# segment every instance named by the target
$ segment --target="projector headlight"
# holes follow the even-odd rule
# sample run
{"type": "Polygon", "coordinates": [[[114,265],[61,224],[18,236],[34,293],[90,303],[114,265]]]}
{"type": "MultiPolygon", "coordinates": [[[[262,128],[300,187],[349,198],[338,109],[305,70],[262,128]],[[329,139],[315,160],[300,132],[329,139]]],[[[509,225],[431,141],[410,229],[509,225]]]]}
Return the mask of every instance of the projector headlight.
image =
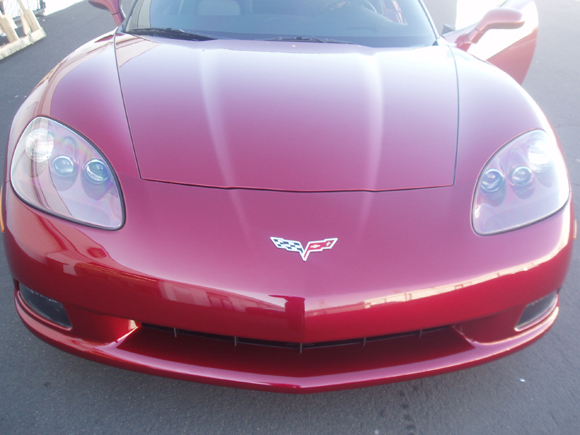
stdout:
{"type": "Polygon", "coordinates": [[[482,171],[476,189],[473,207],[473,225],[476,232],[483,235],[493,234],[525,226],[543,219],[555,213],[564,206],[570,195],[569,181],[564,160],[554,137],[541,130],[534,130],[518,137],[509,143],[496,153],[482,171]]]}
{"type": "Polygon", "coordinates": [[[19,197],[29,204],[48,213],[73,221],[107,229],[118,229],[124,224],[124,211],[121,193],[117,179],[109,163],[89,141],[71,129],[51,119],[40,117],[33,120],[26,128],[15,149],[10,168],[12,186],[19,197]]]}

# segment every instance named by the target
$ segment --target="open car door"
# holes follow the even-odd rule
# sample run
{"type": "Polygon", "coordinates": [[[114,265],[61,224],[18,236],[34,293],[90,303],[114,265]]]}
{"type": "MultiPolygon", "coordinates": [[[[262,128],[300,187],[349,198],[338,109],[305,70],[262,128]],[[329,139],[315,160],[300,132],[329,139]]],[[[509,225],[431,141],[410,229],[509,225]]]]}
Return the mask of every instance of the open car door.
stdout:
{"type": "MultiPolygon", "coordinates": [[[[443,38],[476,57],[489,62],[495,65],[509,74],[521,84],[524,80],[532,61],[536,46],[538,26],[538,12],[534,0],[507,0],[497,2],[496,7],[491,9],[475,23],[463,28],[443,34],[443,38]]],[[[465,23],[463,15],[471,9],[469,3],[475,6],[480,0],[459,0],[458,9],[457,24],[465,23]]]]}

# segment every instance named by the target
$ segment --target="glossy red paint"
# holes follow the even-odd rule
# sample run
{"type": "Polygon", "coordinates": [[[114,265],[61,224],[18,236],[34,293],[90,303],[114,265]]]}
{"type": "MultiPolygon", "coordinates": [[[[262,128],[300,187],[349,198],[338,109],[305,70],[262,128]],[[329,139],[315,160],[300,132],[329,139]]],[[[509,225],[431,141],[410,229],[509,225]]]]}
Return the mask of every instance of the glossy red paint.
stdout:
{"type": "Polygon", "coordinates": [[[544,335],[556,319],[558,307],[539,324],[514,337],[489,343],[478,342],[451,328],[430,332],[423,335],[397,338],[372,343],[306,351],[302,354],[292,350],[242,345],[235,347],[228,343],[180,335],[176,338],[163,332],[130,326],[123,335],[113,342],[80,339],[50,326],[28,309],[16,293],[16,308],[26,326],[35,334],[52,345],[82,357],[122,368],[179,379],[240,388],[289,393],[312,393],[369,386],[381,383],[402,381],[449,372],[495,360],[532,343],[544,335]]]}
{"type": "Polygon", "coordinates": [[[552,218],[528,228],[492,237],[475,236],[468,219],[473,188],[461,187],[379,193],[322,193],[316,194],[217,190],[120,178],[127,200],[127,222],[122,230],[111,232],[79,226],[42,216],[20,203],[11,190],[6,194],[8,209],[13,211],[6,221],[5,243],[13,276],[31,289],[42,288],[45,295],[58,301],[113,316],[187,330],[260,339],[309,343],[397,333],[453,324],[486,316],[539,299],[561,287],[571,254],[570,207],[552,218]],[[269,235],[282,233],[295,240],[310,241],[328,233],[339,239],[333,249],[313,255],[306,263],[296,254],[275,248],[269,235]],[[303,301],[303,310],[288,311],[286,301],[292,298],[303,301]],[[167,212],[178,199],[181,203],[179,215],[168,220],[167,212]],[[300,225],[305,218],[309,226],[300,225]]]}
{"type": "Polygon", "coordinates": [[[114,34],[107,34],[89,43],[75,51],[48,73],[30,94],[15,116],[10,132],[5,171],[7,179],[10,173],[8,166],[17,142],[30,120],[37,116],[45,115],[65,123],[81,133],[93,143],[99,143],[99,148],[109,160],[115,161],[115,172],[138,178],[139,173],[131,143],[131,138],[126,119],[116,66],[115,55],[113,48],[114,34]],[[87,85],[86,78],[90,76],[90,85],[87,85]]]}
{"type": "Polygon", "coordinates": [[[409,50],[247,41],[173,42],[109,34],[82,47],[50,72],[23,105],[13,122],[6,161],[8,165],[20,135],[34,116],[46,116],[73,127],[97,146],[115,168],[125,201],[126,223],[119,231],[106,231],[65,221],[29,207],[19,200],[6,176],[3,192],[4,242],[15,285],[16,308],[27,327],[48,343],[86,358],[142,372],[223,385],[287,392],[313,392],[398,381],[470,367],[511,353],[541,337],[556,320],[557,307],[522,332],[514,329],[527,305],[561,288],[570,262],[575,225],[571,201],[551,217],[516,231],[483,237],[474,232],[471,223],[473,197],[480,171],[499,148],[526,131],[552,128],[530,97],[505,73],[450,46],[409,50]],[[412,333],[372,343],[303,351],[232,344],[149,329],[142,324],[235,337],[298,343],[313,343],[412,333]],[[20,283],[63,304],[74,327],[68,331],[41,318],[19,297],[20,283]],[[336,238],[334,248],[313,254],[304,262],[299,254],[276,248],[271,236],[302,242],[336,238]],[[306,72],[321,57],[325,80],[291,70],[293,62],[306,72]],[[237,77],[226,83],[221,70],[236,67],[237,77]],[[264,69],[252,75],[249,67],[259,59],[264,69]],[[233,136],[243,139],[244,149],[232,147],[233,136]],[[349,92],[337,93],[342,82],[353,84],[349,92]],[[302,105],[297,77],[306,85],[302,105]],[[258,83],[267,85],[270,92],[257,93],[258,83]],[[432,76],[421,70],[429,59],[432,76]],[[278,90],[273,77],[289,86],[278,90]],[[401,99],[396,108],[387,96],[401,99]],[[273,142],[285,145],[274,153],[273,142]],[[274,106],[282,97],[288,105],[274,106]],[[359,138],[361,146],[348,147],[359,138]]]}
{"type": "Polygon", "coordinates": [[[538,32],[536,28],[532,33],[526,36],[513,45],[487,59],[490,63],[498,67],[509,74],[519,83],[523,83],[529,69],[531,65],[536,46],[538,32]]]}
{"type": "Polygon", "coordinates": [[[384,50],[337,44],[294,44],[289,42],[239,41],[217,40],[194,44],[186,41],[163,42],[160,38],[125,37],[118,40],[117,50],[121,59],[120,78],[139,168],[144,179],[194,185],[301,191],[391,190],[453,185],[457,138],[457,87],[454,60],[448,47],[429,47],[411,50],[384,50]]]}

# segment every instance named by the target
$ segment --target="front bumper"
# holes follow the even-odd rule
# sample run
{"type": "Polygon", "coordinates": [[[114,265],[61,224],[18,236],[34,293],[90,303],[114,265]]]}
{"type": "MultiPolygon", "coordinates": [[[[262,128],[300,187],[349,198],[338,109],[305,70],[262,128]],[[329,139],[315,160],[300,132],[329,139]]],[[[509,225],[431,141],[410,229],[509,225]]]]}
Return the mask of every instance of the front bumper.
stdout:
{"type": "Polygon", "coordinates": [[[403,192],[310,194],[211,189],[146,182],[120,176],[127,201],[127,223],[122,230],[111,232],[80,226],[41,213],[21,203],[9,187],[5,192],[5,244],[15,285],[16,308],[27,327],[44,340],[64,350],[97,361],[141,372],[222,385],[289,392],[313,392],[398,381],[456,370],[499,358],[535,341],[551,327],[558,313],[557,298],[546,312],[518,332],[515,328],[527,306],[561,288],[571,259],[574,224],[570,204],[554,216],[532,226],[496,236],[480,237],[473,232],[469,220],[472,189],[468,186],[403,192]],[[61,328],[36,314],[20,297],[20,284],[64,304],[73,328],[61,328]],[[306,263],[295,253],[277,249],[270,240],[271,235],[305,241],[337,236],[336,248],[312,255],[306,263]],[[251,341],[299,344],[303,350],[245,344],[251,341]],[[351,341],[343,346],[310,348],[310,344],[351,341]]]}
{"type": "MultiPolygon", "coordinates": [[[[25,325],[36,335],[55,347],[91,360],[126,369],[179,379],[225,386],[289,393],[311,393],[376,385],[435,375],[467,368],[497,359],[517,351],[535,341],[547,332],[554,322],[559,310],[557,306],[532,328],[504,340],[488,343],[478,342],[460,333],[457,327],[442,328],[417,334],[403,335],[366,343],[305,350],[301,353],[289,349],[259,346],[240,343],[236,346],[225,341],[166,332],[144,327],[134,322],[88,312],[75,312],[103,334],[103,338],[81,339],[70,331],[60,330],[50,325],[28,308],[17,292],[15,297],[17,310],[25,325]]],[[[491,324],[515,318],[512,311],[488,320],[491,324]]]]}

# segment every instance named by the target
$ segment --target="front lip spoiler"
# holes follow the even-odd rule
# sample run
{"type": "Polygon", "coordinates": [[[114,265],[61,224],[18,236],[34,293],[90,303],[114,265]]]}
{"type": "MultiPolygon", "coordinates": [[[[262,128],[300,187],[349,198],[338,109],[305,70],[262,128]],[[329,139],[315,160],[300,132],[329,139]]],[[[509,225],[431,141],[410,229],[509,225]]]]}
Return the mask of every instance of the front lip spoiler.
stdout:
{"type": "MultiPolygon", "coordinates": [[[[431,332],[432,337],[406,337],[367,344],[367,346],[344,346],[312,350],[303,354],[287,349],[267,349],[257,346],[232,346],[228,343],[183,335],[167,341],[167,332],[147,329],[139,325],[124,335],[112,341],[90,341],[75,336],[70,332],[49,326],[47,322],[33,313],[21,299],[19,292],[15,291],[16,308],[24,324],[37,336],[55,347],[90,360],[144,373],[197,382],[240,388],[288,393],[311,393],[362,387],[408,380],[464,369],[491,361],[515,352],[541,338],[555,322],[559,311],[558,304],[544,320],[527,330],[509,338],[490,343],[481,343],[471,340],[452,327],[431,332]]],[[[110,316],[103,316],[103,322],[110,316]]]]}

